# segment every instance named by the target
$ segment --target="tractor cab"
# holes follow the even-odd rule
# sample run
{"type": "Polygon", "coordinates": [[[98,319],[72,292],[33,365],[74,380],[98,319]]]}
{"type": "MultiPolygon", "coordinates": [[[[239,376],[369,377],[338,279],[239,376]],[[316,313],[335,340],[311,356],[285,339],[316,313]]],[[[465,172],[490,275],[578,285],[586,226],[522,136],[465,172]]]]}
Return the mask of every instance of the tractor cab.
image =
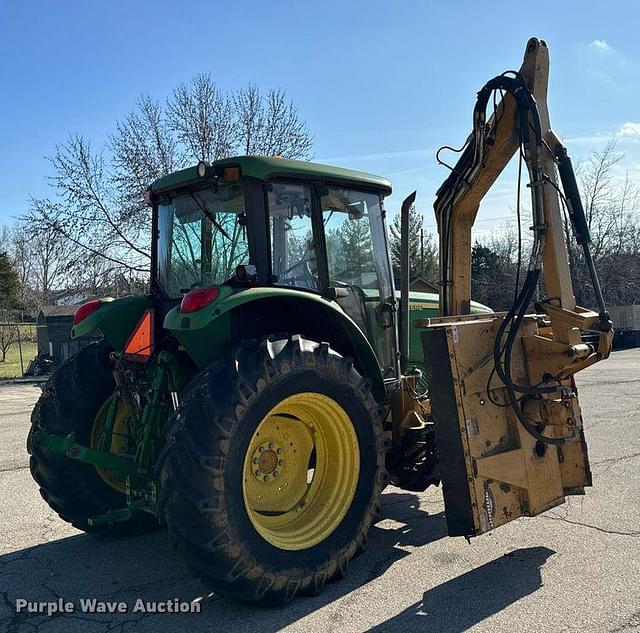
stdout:
{"type": "MultiPolygon", "coordinates": [[[[301,316],[310,297],[339,306],[365,337],[379,359],[380,371],[385,381],[395,381],[398,377],[394,287],[385,226],[383,200],[392,191],[389,182],[373,175],[301,161],[276,158],[240,157],[197,166],[160,179],[150,189],[156,239],[153,246],[154,293],[181,315],[190,306],[192,297],[214,296],[205,289],[223,287],[229,295],[262,288],[267,305],[283,317],[282,329],[286,329],[285,305],[301,316]],[[283,301],[267,300],[269,289],[273,289],[283,301]]],[[[308,322],[306,328],[317,331],[321,324],[308,322]]],[[[321,313],[317,308],[307,314],[317,318],[321,313]]],[[[273,316],[262,315],[263,321],[271,321],[273,316]]]]}

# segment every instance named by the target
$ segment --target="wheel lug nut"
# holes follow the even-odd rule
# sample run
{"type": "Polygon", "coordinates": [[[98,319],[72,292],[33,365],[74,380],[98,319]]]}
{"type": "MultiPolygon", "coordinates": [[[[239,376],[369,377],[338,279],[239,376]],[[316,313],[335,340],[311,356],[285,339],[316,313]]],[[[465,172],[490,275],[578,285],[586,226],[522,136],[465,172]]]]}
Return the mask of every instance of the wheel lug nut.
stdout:
{"type": "Polygon", "coordinates": [[[276,452],[277,452],[278,455],[282,454],[282,448],[278,448],[276,452]]]}
{"type": "Polygon", "coordinates": [[[258,463],[258,458],[253,457],[255,458],[253,458],[253,463],[256,464],[258,463]]]}
{"type": "Polygon", "coordinates": [[[266,474],[263,478],[263,479],[265,482],[269,480],[271,478],[267,475],[266,474]]]}
{"type": "Polygon", "coordinates": [[[283,460],[279,460],[278,464],[279,466],[283,466],[284,465],[284,461],[283,460]]]}
{"type": "Polygon", "coordinates": [[[260,470],[256,470],[255,473],[256,476],[260,476],[261,475],[261,471],[260,470]]]}
{"type": "Polygon", "coordinates": [[[274,472],[273,470],[273,476],[276,477],[277,477],[279,473],[278,472],[276,469],[274,472]]]}
{"type": "Polygon", "coordinates": [[[265,448],[262,446],[259,447],[259,451],[260,453],[264,452],[265,448]]]}
{"type": "Polygon", "coordinates": [[[274,445],[273,444],[271,441],[268,445],[269,448],[272,449],[274,445]]]}

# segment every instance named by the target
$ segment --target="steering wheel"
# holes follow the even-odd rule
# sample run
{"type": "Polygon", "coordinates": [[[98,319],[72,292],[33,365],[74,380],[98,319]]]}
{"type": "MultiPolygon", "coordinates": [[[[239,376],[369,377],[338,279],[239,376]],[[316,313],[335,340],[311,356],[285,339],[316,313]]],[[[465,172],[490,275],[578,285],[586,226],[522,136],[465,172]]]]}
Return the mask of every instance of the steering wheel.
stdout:
{"type": "Polygon", "coordinates": [[[301,275],[293,274],[289,278],[293,284],[308,288],[318,288],[318,281],[317,277],[310,268],[310,257],[305,257],[281,273],[280,277],[284,278],[297,268],[302,267],[301,275]]]}
{"type": "Polygon", "coordinates": [[[341,271],[332,275],[332,284],[341,284],[347,287],[360,284],[355,283],[352,279],[354,276],[353,272],[348,269],[345,269],[341,271]],[[351,280],[346,282],[345,279],[351,280]]]}
{"type": "Polygon", "coordinates": [[[312,256],[312,255],[308,246],[304,252],[301,258],[295,263],[282,272],[280,275],[285,276],[295,269],[302,265],[306,263],[308,264],[312,256]]]}

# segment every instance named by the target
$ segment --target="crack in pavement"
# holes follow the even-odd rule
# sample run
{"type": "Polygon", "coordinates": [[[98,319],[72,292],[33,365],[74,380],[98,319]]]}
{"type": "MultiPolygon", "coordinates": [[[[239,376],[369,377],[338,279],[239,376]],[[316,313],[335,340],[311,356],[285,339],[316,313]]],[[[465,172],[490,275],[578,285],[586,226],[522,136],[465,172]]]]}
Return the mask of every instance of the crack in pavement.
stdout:
{"type": "MultiPolygon", "coordinates": [[[[9,615],[8,621],[6,624],[6,633],[17,633],[21,626],[30,615],[26,613],[16,613],[15,605],[9,598],[9,590],[5,591],[0,592],[0,598],[6,607],[9,615]]],[[[38,627],[34,625],[36,632],[38,627]]]]}
{"type": "MultiPolygon", "coordinates": [[[[596,421],[589,421],[587,420],[584,424],[584,428],[589,431],[598,427],[604,424],[610,424],[611,420],[607,417],[604,417],[596,421]]],[[[617,422],[629,419],[638,417],[638,413],[635,411],[625,414],[616,413],[615,418],[617,422]]]]}
{"type": "MultiPolygon", "coordinates": [[[[87,629],[98,630],[88,623],[99,625],[103,633],[123,633],[137,629],[146,619],[159,614],[154,612],[145,612],[122,614],[122,616],[106,613],[93,614],[76,611],[70,613],[59,613],[54,615],[61,629],[68,628],[68,619],[87,622],[87,629]]],[[[56,568],[60,561],[59,556],[49,556],[36,546],[23,551],[7,560],[0,560],[0,572],[4,578],[8,574],[10,565],[25,560],[37,561],[38,567],[36,574],[43,577],[36,583],[51,596],[51,600],[61,600],[65,591],[58,586],[60,574],[56,568]]],[[[1,619],[0,630],[10,633],[18,633],[27,627],[37,632],[42,625],[48,625],[53,619],[40,613],[16,612],[14,603],[10,598],[12,589],[0,592],[0,607],[4,607],[1,619]]],[[[142,597],[150,591],[167,586],[182,586],[194,577],[187,573],[180,573],[170,576],[165,576],[152,580],[145,580],[122,587],[106,590],[99,600],[107,601],[127,601],[132,595],[142,597]]],[[[42,538],[46,543],[51,523],[55,518],[55,513],[50,511],[42,528],[42,538]]],[[[198,594],[197,598],[184,598],[204,602],[212,602],[222,599],[214,594],[198,594]]],[[[84,550],[91,549],[90,542],[84,550]]],[[[76,597],[72,597],[72,602],[76,603],[76,597]]]]}
{"type": "Polygon", "coordinates": [[[591,466],[601,465],[607,463],[614,463],[631,459],[635,458],[640,456],[640,451],[632,454],[619,457],[609,458],[597,461],[591,462],[591,466]]]}
{"type": "Polygon", "coordinates": [[[164,577],[134,585],[121,588],[106,594],[105,600],[114,600],[123,593],[141,593],[142,590],[148,589],[160,584],[168,584],[172,582],[187,581],[193,581],[194,577],[189,573],[171,577],[164,577]]]}
{"type": "Polygon", "coordinates": [[[635,537],[640,537],[640,531],[631,531],[613,530],[590,524],[578,521],[574,521],[564,517],[549,515],[545,515],[540,518],[565,522],[570,524],[584,527],[598,531],[603,533],[617,535],[635,537]]]}
{"type": "Polygon", "coordinates": [[[0,473],[9,472],[15,472],[23,470],[27,470],[29,469],[29,465],[24,465],[26,466],[8,467],[4,468],[0,468],[0,473]]]}
{"type": "Polygon", "coordinates": [[[581,381],[578,385],[580,389],[584,389],[585,386],[605,385],[630,384],[640,382],[640,379],[634,379],[630,380],[622,380],[600,381],[581,381]]]}

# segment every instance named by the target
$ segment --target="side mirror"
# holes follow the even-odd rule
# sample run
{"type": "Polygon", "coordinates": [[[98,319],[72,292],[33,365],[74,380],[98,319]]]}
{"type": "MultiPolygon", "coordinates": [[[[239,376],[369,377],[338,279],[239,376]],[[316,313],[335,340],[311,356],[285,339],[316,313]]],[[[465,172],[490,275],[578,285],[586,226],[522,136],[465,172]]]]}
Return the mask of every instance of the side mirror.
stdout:
{"type": "Polygon", "coordinates": [[[395,303],[390,299],[386,299],[383,303],[379,304],[375,310],[376,320],[379,326],[383,329],[387,329],[394,326],[394,315],[396,311],[395,303]]]}
{"type": "Polygon", "coordinates": [[[257,278],[257,269],[255,265],[248,264],[237,266],[235,273],[236,281],[243,283],[255,283],[257,278]]]}

